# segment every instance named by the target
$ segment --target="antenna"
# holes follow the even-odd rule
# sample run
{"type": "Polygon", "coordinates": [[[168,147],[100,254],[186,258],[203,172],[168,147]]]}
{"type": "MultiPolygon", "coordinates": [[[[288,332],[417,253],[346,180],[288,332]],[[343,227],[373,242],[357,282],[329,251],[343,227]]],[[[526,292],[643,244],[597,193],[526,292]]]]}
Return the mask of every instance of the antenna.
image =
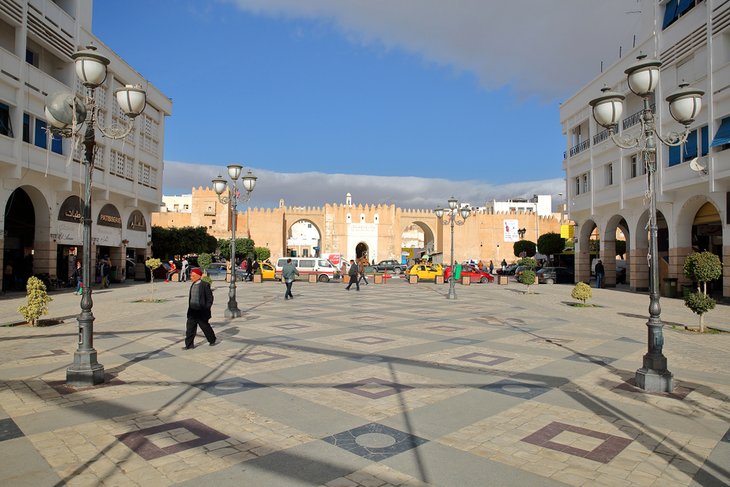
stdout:
{"type": "Polygon", "coordinates": [[[701,173],[703,175],[707,175],[708,172],[706,168],[700,164],[697,157],[694,158],[689,161],[689,166],[691,170],[699,174],[701,173]]]}

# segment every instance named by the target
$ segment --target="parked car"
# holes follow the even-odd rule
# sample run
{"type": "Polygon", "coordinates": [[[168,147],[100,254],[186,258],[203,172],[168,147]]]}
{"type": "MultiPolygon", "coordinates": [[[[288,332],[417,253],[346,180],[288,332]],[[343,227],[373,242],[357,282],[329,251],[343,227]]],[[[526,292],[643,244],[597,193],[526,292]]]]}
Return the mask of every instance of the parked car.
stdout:
{"type": "Polygon", "coordinates": [[[413,275],[417,276],[418,280],[434,280],[438,276],[443,276],[443,269],[440,264],[433,265],[427,264],[417,264],[412,267],[409,271],[409,275],[413,276],[413,275]]]}
{"type": "MultiPolygon", "coordinates": [[[[214,281],[222,280],[226,279],[227,270],[227,266],[225,262],[212,262],[206,270],[207,275],[214,281]]],[[[237,279],[239,275],[237,272],[237,279]]]]}
{"type": "MultiPolygon", "coordinates": [[[[478,269],[478,267],[471,265],[462,265],[461,277],[468,276],[472,282],[490,283],[493,282],[494,278],[489,272],[478,269]]],[[[443,275],[445,280],[449,281],[451,277],[451,267],[447,267],[444,271],[443,275]]]]}
{"type": "Polygon", "coordinates": [[[501,275],[514,275],[515,271],[518,266],[517,264],[509,264],[505,269],[503,272],[501,269],[497,269],[497,273],[501,275]]]}
{"type": "Polygon", "coordinates": [[[380,272],[389,271],[395,274],[400,274],[405,270],[406,266],[403,264],[395,260],[383,260],[374,266],[375,272],[380,272]]]}
{"type": "Polygon", "coordinates": [[[538,282],[543,284],[566,283],[573,283],[574,279],[573,271],[564,267],[544,267],[537,271],[538,282]]]}
{"type": "MultiPolygon", "coordinates": [[[[327,259],[303,257],[291,257],[292,264],[296,267],[300,274],[300,278],[306,280],[310,274],[316,275],[319,282],[328,282],[332,279],[336,280],[340,278],[340,274],[338,268],[327,259]]],[[[275,267],[276,279],[281,280],[281,270],[289,258],[284,257],[278,259],[275,267]]]]}

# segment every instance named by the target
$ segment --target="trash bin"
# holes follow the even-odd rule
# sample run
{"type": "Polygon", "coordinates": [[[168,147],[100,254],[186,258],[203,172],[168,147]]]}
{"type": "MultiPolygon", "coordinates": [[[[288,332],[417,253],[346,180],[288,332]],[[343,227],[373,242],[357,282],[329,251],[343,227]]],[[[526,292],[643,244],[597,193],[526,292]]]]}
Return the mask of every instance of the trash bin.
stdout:
{"type": "Polygon", "coordinates": [[[663,287],[663,296],[671,298],[676,298],[678,294],[677,293],[678,278],[664,278],[663,281],[664,286],[663,287]]]}

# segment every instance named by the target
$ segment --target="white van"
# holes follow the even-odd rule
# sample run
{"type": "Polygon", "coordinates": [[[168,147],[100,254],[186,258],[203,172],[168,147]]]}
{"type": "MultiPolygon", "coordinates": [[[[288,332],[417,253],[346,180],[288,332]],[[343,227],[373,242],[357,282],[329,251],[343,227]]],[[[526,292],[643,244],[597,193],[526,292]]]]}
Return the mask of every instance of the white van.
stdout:
{"type": "MultiPolygon", "coordinates": [[[[299,271],[301,279],[308,279],[308,276],[312,274],[316,275],[319,282],[327,282],[332,279],[340,279],[340,273],[336,266],[326,259],[320,258],[298,257],[291,257],[292,263],[299,271]]],[[[275,268],[275,278],[280,281],[282,268],[285,265],[288,258],[284,257],[277,260],[275,268]]]]}

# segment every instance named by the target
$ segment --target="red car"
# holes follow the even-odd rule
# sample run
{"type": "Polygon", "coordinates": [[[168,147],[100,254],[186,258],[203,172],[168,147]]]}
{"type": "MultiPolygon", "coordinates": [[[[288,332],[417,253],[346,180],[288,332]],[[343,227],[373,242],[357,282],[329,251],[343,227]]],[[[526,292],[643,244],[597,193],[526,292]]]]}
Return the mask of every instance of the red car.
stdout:
{"type": "MultiPolygon", "coordinates": [[[[477,267],[469,265],[462,265],[461,276],[468,276],[472,282],[477,282],[486,283],[486,282],[493,283],[494,277],[488,272],[479,270],[477,267]]],[[[445,282],[448,282],[451,276],[451,267],[446,267],[444,271],[444,278],[445,282]]]]}

